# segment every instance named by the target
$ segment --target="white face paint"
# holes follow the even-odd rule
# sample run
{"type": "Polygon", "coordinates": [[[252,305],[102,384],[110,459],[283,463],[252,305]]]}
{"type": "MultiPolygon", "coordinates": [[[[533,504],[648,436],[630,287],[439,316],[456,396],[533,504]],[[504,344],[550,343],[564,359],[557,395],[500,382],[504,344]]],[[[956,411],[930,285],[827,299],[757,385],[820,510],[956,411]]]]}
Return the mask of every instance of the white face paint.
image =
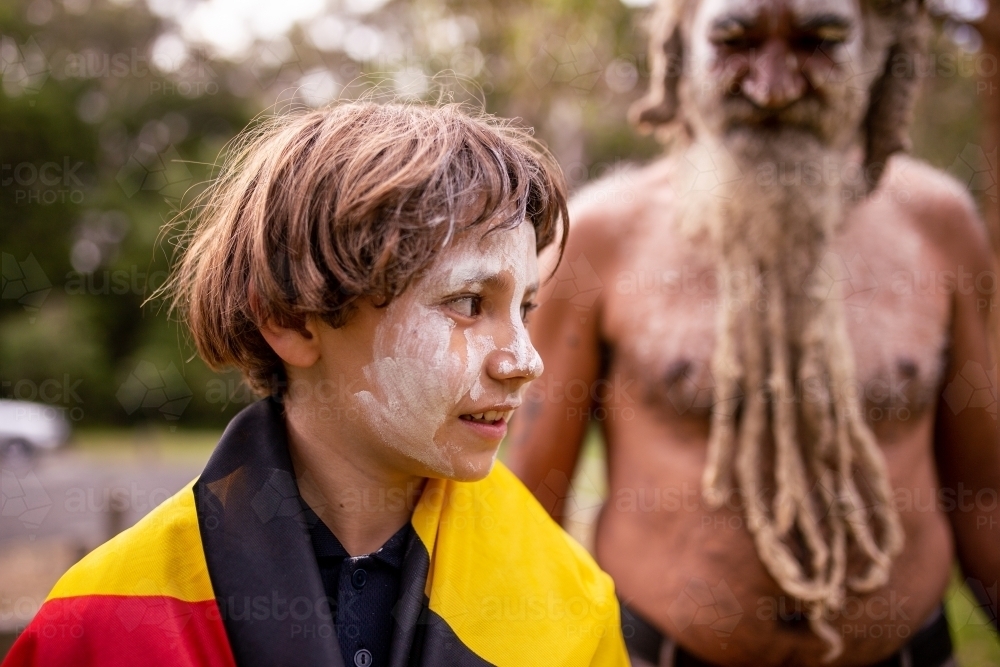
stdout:
{"type": "Polygon", "coordinates": [[[530,223],[522,223],[514,229],[493,231],[484,236],[480,229],[461,234],[441,254],[427,272],[386,308],[375,331],[372,362],[363,369],[368,388],[355,394],[361,414],[379,440],[421,467],[425,473],[456,479],[479,479],[490,471],[502,434],[496,438],[498,426],[481,428],[459,417],[517,405],[528,382],[542,372],[542,363],[523,326],[522,309],[538,279],[534,229],[530,223]]]}

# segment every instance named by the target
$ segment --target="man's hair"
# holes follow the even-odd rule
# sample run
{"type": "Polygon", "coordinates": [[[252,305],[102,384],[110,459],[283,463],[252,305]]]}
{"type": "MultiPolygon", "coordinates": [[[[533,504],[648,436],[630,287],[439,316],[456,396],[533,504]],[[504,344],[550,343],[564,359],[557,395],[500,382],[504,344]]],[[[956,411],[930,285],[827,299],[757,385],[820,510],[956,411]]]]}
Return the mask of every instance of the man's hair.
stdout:
{"type": "Polygon", "coordinates": [[[159,292],[188,326],[199,354],[213,370],[236,366],[255,392],[281,394],[286,380],[282,363],[258,330],[269,321],[286,328],[302,328],[307,316],[317,316],[335,328],[346,323],[357,298],[368,297],[383,306],[402,293],[457,233],[473,228],[513,228],[525,220],[534,226],[538,251],[561,236],[560,252],[565,243],[568,220],[564,179],[555,159],[525,130],[458,105],[382,104],[365,100],[280,116],[242,133],[232,144],[219,176],[180,219],[185,226],[173,275],[159,292]]]}
{"type": "MultiPolygon", "coordinates": [[[[926,50],[929,25],[924,0],[862,0],[862,7],[870,8],[875,16],[889,28],[891,39],[883,71],[873,82],[869,92],[869,104],[864,119],[865,170],[870,176],[868,187],[874,189],[891,154],[909,149],[908,131],[919,84],[917,61],[926,50]]],[[[685,47],[682,29],[688,14],[694,10],[698,0],[659,0],[649,25],[650,40],[649,49],[651,68],[650,92],[634,104],[630,112],[631,121],[641,128],[663,130],[657,134],[669,135],[671,130],[687,131],[687,123],[680,105],[678,86],[684,69],[685,47]]]]}
{"type": "MultiPolygon", "coordinates": [[[[869,594],[885,585],[905,538],[885,460],[856,391],[857,369],[840,291],[824,282],[816,266],[840,227],[846,210],[844,183],[772,183],[736,178],[700,202],[698,192],[684,196],[690,229],[704,229],[718,252],[721,289],[711,370],[715,391],[701,493],[708,507],[718,509],[738,488],[745,518],[760,561],[784,593],[802,603],[812,631],[827,645],[826,662],[843,652],[844,638],[830,621],[843,611],[849,593],[869,594]]],[[[886,46],[865,56],[875,67],[859,129],[864,148],[865,186],[874,190],[890,155],[906,148],[909,117],[918,81],[914,62],[923,54],[927,17],[922,0],[861,0],[870,42],[886,46]]],[[[699,0],[661,0],[652,26],[652,77],[650,93],[632,109],[635,123],[695,141],[691,112],[684,105],[686,31],[699,0]]],[[[809,161],[832,149],[817,142],[784,142],[762,133],[750,139],[737,133],[728,144],[744,163],[781,164],[784,157],[809,161]]]]}

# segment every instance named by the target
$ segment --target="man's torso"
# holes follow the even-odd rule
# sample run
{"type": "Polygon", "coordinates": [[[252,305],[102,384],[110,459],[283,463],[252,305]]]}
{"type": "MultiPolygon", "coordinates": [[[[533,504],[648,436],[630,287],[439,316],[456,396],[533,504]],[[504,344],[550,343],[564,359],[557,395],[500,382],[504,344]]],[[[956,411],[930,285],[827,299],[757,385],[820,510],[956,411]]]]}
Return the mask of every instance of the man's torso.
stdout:
{"type": "MultiPolygon", "coordinates": [[[[626,219],[614,221],[620,241],[612,261],[601,269],[600,336],[606,347],[605,379],[620,390],[605,392],[602,403],[610,473],[609,496],[598,523],[596,542],[598,561],[615,579],[620,597],[704,659],[730,664],[759,664],[766,655],[769,663],[819,664],[825,646],[809,629],[801,604],[782,592],[760,563],[736,494],[721,510],[707,509],[699,494],[715,386],[710,369],[720,297],[719,272],[710,254],[674,229],[669,208],[640,202],[626,219]]],[[[918,181],[895,174],[876,196],[854,209],[821,263],[830,284],[838,281],[857,365],[855,386],[833,389],[855,392],[884,454],[907,542],[885,587],[865,596],[849,592],[843,613],[830,621],[846,644],[840,665],[875,662],[908,640],[940,602],[948,580],[953,553],[951,534],[938,496],[933,447],[934,418],[947,360],[952,292],[974,279],[943,259],[904,205],[918,181]]]]}

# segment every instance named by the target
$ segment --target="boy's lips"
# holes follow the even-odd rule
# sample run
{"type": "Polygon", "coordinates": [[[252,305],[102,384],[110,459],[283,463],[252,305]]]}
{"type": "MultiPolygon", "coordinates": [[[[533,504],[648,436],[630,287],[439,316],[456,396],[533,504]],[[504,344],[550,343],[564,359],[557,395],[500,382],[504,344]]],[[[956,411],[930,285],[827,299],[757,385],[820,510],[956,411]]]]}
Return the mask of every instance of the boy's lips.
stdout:
{"type": "Polygon", "coordinates": [[[487,408],[480,411],[468,413],[460,415],[460,419],[480,423],[494,423],[500,420],[507,422],[517,406],[501,405],[487,408]]]}
{"type": "Polygon", "coordinates": [[[507,423],[517,405],[501,404],[486,407],[480,411],[463,414],[459,416],[460,420],[479,434],[490,439],[502,439],[507,432],[507,423]]]}
{"type": "Polygon", "coordinates": [[[464,425],[470,428],[478,435],[490,440],[502,440],[507,431],[507,422],[501,418],[493,422],[467,420],[463,414],[460,418],[464,425]]]}

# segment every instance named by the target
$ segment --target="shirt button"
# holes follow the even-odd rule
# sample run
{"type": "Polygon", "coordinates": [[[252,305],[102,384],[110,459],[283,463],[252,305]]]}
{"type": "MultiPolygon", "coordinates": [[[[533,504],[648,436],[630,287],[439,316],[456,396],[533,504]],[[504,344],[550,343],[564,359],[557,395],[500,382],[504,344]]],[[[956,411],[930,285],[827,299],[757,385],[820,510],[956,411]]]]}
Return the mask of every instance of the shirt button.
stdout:
{"type": "Polygon", "coordinates": [[[354,655],[354,665],[357,667],[369,667],[372,663],[372,654],[366,649],[359,649],[354,655]]]}
{"type": "Polygon", "coordinates": [[[365,586],[367,579],[367,572],[363,569],[358,569],[353,572],[351,579],[352,585],[357,589],[361,589],[365,586]]]}

